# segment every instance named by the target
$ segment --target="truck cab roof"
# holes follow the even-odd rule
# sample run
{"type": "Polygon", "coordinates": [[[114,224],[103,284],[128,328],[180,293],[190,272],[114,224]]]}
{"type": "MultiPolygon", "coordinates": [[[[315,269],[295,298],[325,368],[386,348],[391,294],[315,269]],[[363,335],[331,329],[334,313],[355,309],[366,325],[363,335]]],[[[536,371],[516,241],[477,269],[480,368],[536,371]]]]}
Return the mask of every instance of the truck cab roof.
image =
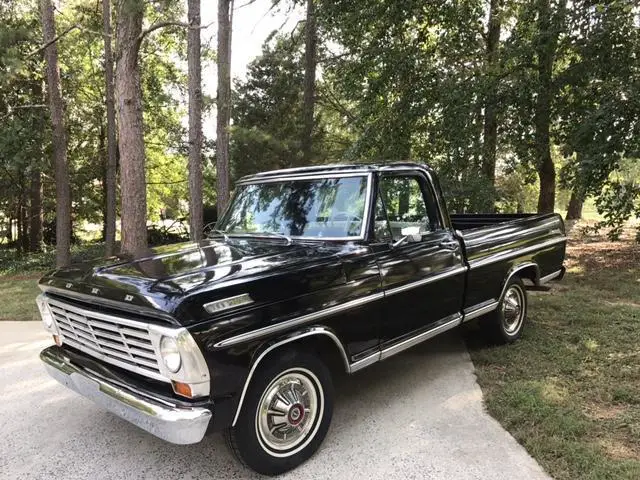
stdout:
{"type": "Polygon", "coordinates": [[[310,166],[294,168],[274,170],[245,176],[239,179],[237,183],[247,183],[258,182],[263,180],[284,177],[310,175],[336,174],[349,173],[365,173],[412,169],[421,169],[433,174],[433,169],[427,165],[413,162],[395,162],[391,163],[363,164],[338,164],[315,166],[310,166]]]}

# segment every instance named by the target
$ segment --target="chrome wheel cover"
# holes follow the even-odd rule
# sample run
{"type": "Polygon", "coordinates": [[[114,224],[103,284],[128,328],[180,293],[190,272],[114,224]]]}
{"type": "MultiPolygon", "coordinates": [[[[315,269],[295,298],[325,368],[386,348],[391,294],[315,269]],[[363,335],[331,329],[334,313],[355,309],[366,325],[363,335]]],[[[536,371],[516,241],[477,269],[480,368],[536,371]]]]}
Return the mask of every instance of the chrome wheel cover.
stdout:
{"type": "Polygon", "coordinates": [[[525,302],[524,293],[518,285],[512,285],[507,290],[503,298],[501,307],[503,328],[507,334],[512,335],[516,333],[521,327],[525,314],[525,302]]]}
{"type": "Polygon", "coordinates": [[[270,455],[281,457],[293,455],[306,446],[313,438],[319,427],[324,407],[322,387],[318,379],[311,371],[297,367],[281,373],[267,386],[259,402],[256,414],[256,434],[261,445],[270,455]]]}

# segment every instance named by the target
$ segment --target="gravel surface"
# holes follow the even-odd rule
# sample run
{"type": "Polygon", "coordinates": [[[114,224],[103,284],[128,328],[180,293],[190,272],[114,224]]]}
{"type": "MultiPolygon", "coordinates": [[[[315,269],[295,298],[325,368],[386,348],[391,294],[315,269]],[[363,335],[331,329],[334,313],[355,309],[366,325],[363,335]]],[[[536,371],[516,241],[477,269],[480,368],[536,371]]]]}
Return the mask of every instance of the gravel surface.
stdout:
{"type": "MultiPolygon", "coordinates": [[[[474,369],[462,340],[454,333],[440,337],[349,377],[336,379],[337,398],[332,426],[319,452],[303,466],[281,477],[293,479],[492,479],[549,479],[542,469],[526,452],[482,407],[482,393],[475,380],[474,369]]],[[[52,343],[37,322],[0,322],[0,479],[188,479],[261,478],[237,464],[227,451],[219,434],[213,434],[197,445],[179,446],[166,443],[104,411],[47,377],[38,357],[39,350],[52,343]]]]}

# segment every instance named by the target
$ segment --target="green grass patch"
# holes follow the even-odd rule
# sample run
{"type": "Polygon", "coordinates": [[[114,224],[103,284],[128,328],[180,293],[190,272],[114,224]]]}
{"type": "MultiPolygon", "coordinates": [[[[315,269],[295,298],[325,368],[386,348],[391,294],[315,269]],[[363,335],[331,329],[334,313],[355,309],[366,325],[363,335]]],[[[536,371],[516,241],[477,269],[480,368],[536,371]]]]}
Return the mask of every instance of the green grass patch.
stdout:
{"type": "MultiPolygon", "coordinates": [[[[51,249],[43,252],[18,255],[14,249],[0,248],[0,282],[3,276],[17,276],[34,275],[55,268],[55,250],[51,249]]],[[[71,249],[72,262],[77,262],[89,260],[100,257],[104,255],[104,243],[84,243],[86,244],[73,245],[71,249]]]]}
{"type": "Polygon", "coordinates": [[[487,347],[477,329],[469,329],[467,337],[478,380],[483,390],[487,409],[541,464],[555,479],[640,479],[640,249],[637,244],[596,242],[577,245],[569,249],[567,277],[549,292],[530,292],[529,320],[522,339],[511,346],[487,347]]]}
{"type": "MultiPolygon", "coordinates": [[[[26,321],[39,320],[39,314],[34,300],[40,291],[37,285],[37,281],[44,272],[55,268],[55,251],[46,251],[41,253],[18,256],[15,250],[7,249],[0,249],[0,321],[11,320],[26,321]]],[[[72,261],[76,262],[88,260],[100,257],[104,254],[104,243],[75,245],[72,248],[72,261]]]]}
{"type": "Polygon", "coordinates": [[[35,299],[39,292],[37,285],[37,276],[32,278],[4,278],[0,277],[0,321],[11,320],[25,321],[38,320],[40,319],[35,299]]]}

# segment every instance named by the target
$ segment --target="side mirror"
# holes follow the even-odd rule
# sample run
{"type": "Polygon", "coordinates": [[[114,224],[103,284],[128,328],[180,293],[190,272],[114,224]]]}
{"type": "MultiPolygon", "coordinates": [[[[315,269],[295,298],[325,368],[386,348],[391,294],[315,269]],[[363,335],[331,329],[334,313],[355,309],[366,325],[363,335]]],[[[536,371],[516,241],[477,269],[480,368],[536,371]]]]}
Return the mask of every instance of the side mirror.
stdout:
{"type": "Polygon", "coordinates": [[[420,226],[409,226],[407,227],[402,227],[401,232],[402,238],[401,238],[393,244],[393,248],[399,246],[405,243],[416,243],[422,241],[422,236],[420,232],[420,226]]]}

